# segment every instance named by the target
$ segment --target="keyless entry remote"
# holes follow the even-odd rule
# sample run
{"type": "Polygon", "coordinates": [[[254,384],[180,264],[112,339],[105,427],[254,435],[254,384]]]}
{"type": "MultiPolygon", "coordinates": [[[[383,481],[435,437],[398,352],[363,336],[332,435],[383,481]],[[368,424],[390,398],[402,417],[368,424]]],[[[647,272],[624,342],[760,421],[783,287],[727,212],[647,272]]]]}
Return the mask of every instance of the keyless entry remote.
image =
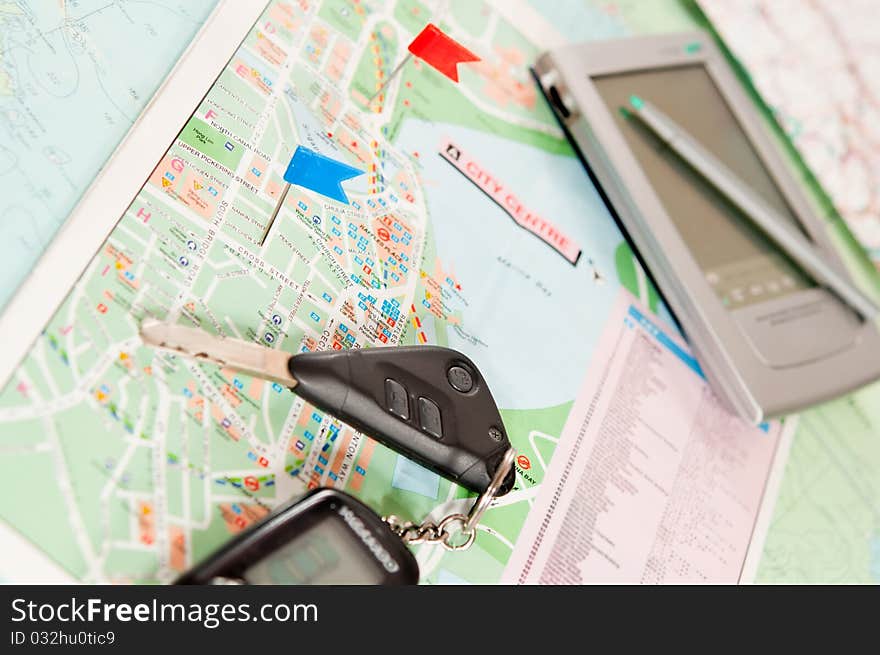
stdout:
{"type": "Polygon", "coordinates": [[[416,584],[420,575],[416,559],[404,543],[374,511],[350,495],[334,489],[324,488],[315,490],[301,499],[275,511],[266,520],[241,533],[200,564],[180,577],[176,584],[346,584],[389,585],[416,584]]]}
{"type": "MultiPolygon", "coordinates": [[[[470,490],[481,493],[485,491],[510,445],[500,414],[486,382],[473,362],[464,355],[451,349],[427,346],[357,349],[308,353],[293,355],[246,341],[218,337],[197,329],[145,320],[141,330],[143,342],[275,381],[290,388],[304,399],[409,458],[470,490]]],[[[500,496],[513,487],[514,473],[512,469],[497,492],[500,496]]]]}
{"type": "MultiPolygon", "coordinates": [[[[307,353],[294,356],[289,361],[289,371],[297,383],[295,393],[411,459],[473,491],[484,492],[501,459],[510,446],[498,409],[485,381],[474,364],[459,352],[441,347],[416,346],[307,353]]],[[[514,478],[511,474],[502,486],[501,493],[509,492],[514,478]]]]}

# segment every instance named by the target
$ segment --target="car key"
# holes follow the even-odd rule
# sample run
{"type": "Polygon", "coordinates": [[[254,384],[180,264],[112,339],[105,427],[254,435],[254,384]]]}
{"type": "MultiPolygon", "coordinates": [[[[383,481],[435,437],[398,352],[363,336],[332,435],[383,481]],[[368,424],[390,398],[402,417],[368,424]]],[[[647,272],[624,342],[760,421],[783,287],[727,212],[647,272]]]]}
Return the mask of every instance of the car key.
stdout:
{"type": "MultiPolygon", "coordinates": [[[[198,329],[150,320],[143,323],[141,333],[144,343],[171,350],[192,358],[209,361],[258,377],[269,379],[288,387],[302,398],[421,465],[475,492],[485,492],[510,445],[500,414],[486,382],[474,363],[464,355],[452,349],[431,346],[391,347],[312,352],[293,355],[246,341],[215,336],[198,329]]],[[[513,488],[514,473],[512,469],[498,489],[499,496],[513,488]]]]}

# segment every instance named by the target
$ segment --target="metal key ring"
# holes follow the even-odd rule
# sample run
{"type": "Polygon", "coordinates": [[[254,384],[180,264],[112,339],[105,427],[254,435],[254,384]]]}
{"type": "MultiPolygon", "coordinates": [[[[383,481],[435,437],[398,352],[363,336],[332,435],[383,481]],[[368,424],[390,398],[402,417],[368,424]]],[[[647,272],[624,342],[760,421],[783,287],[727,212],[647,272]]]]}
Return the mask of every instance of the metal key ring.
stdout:
{"type": "Polygon", "coordinates": [[[476,531],[472,530],[469,532],[465,530],[467,518],[464,514],[452,514],[444,518],[438,526],[439,541],[446,550],[451,551],[468,549],[473,543],[476,537],[476,531]],[[456,534],[465,535],[465,541],[459,544],[452,543],[451,538],[456,534]],[[462,528],[458,533],[449,531],[449,524],[460,523],[462,528]]]}
{"type": "Polygon", "coordinates": [[[489,506],[512,468],[516,456],[516,452],[513,448],[509,448],[505,453],[487,489],[480,495],[469,513],[466,521],[463,526],[462,531],[466,533],[473,533],[483,514],[489,506]]]}

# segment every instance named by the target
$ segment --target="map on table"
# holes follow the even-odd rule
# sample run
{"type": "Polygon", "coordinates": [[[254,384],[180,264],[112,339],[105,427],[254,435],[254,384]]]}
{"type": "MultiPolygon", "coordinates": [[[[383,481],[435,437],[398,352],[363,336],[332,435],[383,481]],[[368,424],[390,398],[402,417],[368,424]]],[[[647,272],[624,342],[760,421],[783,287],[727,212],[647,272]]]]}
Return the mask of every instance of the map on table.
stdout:
{"type": "Polygon", "coordinates": [[[158,87],[215,4],[216,0],[172,0],[159,3],[134,0],[80,0],[73,2],[38,0],[0,0],[0,188],[0,223],[4,232],[0,245],[0,311],[30,271],[70,211],[158,87]]]}
{"type": "MultiPolygon", "coordinates": [[[[749,72],[760,93],[773,108],[797,148],[875,264],[880,267],[880,69],[880,59],[876,47],[875,21],[864,19],[876,13],[876,3],[866,0],[843,3],[826,0],[806,4],[795,0],[700,0],[700,5],[749,72]]],[[[880,393],[880,384],[876,383],[857,392],[801,414],[757,574],[757,582],[839,583],[843,582],[880,583],[880,393]]]]}
{"type": "MultiPolygon", "coordinates": [[[[431,3],[275,2],[211,91],[0,397],[0,471],[9,492],[0,501],[0,518],[74,576],[89,581],[166,581],[279,502],[317,479],[357,494],[376,507],[416,520],[437,506],[462,506],[458,489],[270,385],[140,348],[136,322],[148,313],[289,349],[431,342],[456,347],[473,357],[489,379],[520,458],[516,491],[488,513],[474,549],[449,557],[438,548],[417,553],[428,582],[493,581],[500,577],[621,283],[657,309],[649,287],[544,106],[526,69],[539,48],[483,3],[453,0],[443,15],[431,3]],[[339,205],[294,187],[264,249],[255,244],[276,200],[285,166],[298,143],[370,172],[346,185],[354,204],[339,205]],[[407,43],[430,20],[481,57],[483,64],[462,66],[459,86],[413,61],[383,99],[380,113],[366,111],[364,102],[404,54],[407,43]],[[559,227],[582,250],[575,266],[521,226],[483,191],[490,180],[511,191],[520,206],[559,227]],[[440,155],[440,145],[452,142],[482,170],[480,189],[440,155]]],[[[870,390],[802,417],[759,576],[760,580],[867,580],[880,576],[877,495],[876,390],[870,390]],[[827,448],[830,433],[845,450],[827,448]],[[856,519],[833,526],[830,515],[856,519]]],[[[106,75],[142,73],[155,87],[209,2],[152,4],[121,0],[100,11],[99,2],[67,4],[87,25],[92,52],[106,53],[106,75]],[[174,20],[148,22],[168,44],[157,61],[133,57],[116,36],[136,22],[88,23],[123,7],[140,12],[185,6],[174,20]]],[[[538,2],[530,8],[568,39],[602,38],[634,32],[693,29],[676,2],[538,2]]],[[[67,170],[71,197],[45,218],[64,215],[125,130],[81,130],[108,136],[102,154],[74,147],[67,170]]],[[[0,3],[0,22],[25,26],[20,9],[51,17],[58,3],[0,3]]],[[[103,102],[104,90],[82,86],[56,103],[103,102]]],[[[5,175],[0,180],[32,214],[45,206],[41,193],[20,195],[5,175]]],[[[50,70],[56,49],[30,49],[30,65],[50,70]]],[[[18,32],[2,29],[0,71],[11,71],[8,41],[18,32]]],[[[0,133],[8,128],[9,86],[0,86],[0,133]]],[[[56,115],[38,115],[46,133],[66,135],[56,115]]],[[[113,103],[130,102],[126,87],[108,86],[113,103]]],[[[5,237],[29,223],[3,221],[5,237]]],[[[136,94],[143,105],[151,86],[136,94]]]]}
{"type": "Polygon", "coordinates": [[[880,54],[877,50],[877,3],[873,0],[823,0],[807,3],[797,0],[700,0],[700,5],[749,73],[755,86],[774,111],[795,145],[832,199],[853,234],[866,249],[876,266],[880,269],[880,54]]]}
{"type": "Polygon", "coordinates": [[[537,92],[526,67],[539,51],[506,21],[480,2],[454,1],[442,15],[431,5],[409,0],[387,3],[341,0],[271,3],[111,234],[0,396],[0,473],[11,492],[0,499],[0,517],[74,576],[87,581],[166,581],[307,485],[332,485],[358,495],[376,509],[419,521],[431,510],[468,507],[465,492],[302,402],[284,388],[140,346],[139,320],[153,316],[294,351],[435,342],[457,348],[473,358],[490,382],[519,457],[517,488],[487,514],[475,548],[449,557],[441,548],[418,552],[425,581],[497,581],[508,557],[621,282],[656,309],[657,305],[627,247],[537,92]],[[350,206],[293,187],[263,248],[257,242],[282,188],[284,170],[298,144],[368,172],[345,184],[350,206]],[[481,57],[483,62],[461,66],[458,86],[417,60],[411,61],[369,111],[365,103],[405,54],[407,45],[429,20],[481,57]],[[552,225],[580,249],[575,263],[522,224],[552,225]],[[446,158],[452,143],[472,162],[463,172],[446,158]]]}
{"type": "Polygon", "coordinates": [[[850,395],[801,414],[756,578],[759,583],[773,582],[822,584],[841,583],[880,584],[880,384],[876,383],[850,395]]]}

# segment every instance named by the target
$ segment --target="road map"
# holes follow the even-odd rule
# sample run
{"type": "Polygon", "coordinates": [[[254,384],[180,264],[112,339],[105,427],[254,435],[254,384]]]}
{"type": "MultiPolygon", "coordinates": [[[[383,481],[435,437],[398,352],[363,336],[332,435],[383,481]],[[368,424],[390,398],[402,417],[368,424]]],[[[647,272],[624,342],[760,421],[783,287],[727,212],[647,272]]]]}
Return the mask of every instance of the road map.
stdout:
{"type": "Polygon", "coordinates": [[[0,223],[4,227],[0,250],[0,311],[29,272],[78,199],[125,134],[214,5],[216,0],[165,0],[161,2],[88,0],[68,1],[26,0],[0,0],[0,186],[0,223]]]}
{"type": "Polygon", "coordinates": [[[874,15],[878,4],[872,0],[849,0],[845,2],[830,0],[701,0],[700,4],[728,44],[750,73],[753,82],[827,192],[855,236],[865,248],[876,266],[880,268],[880,92],[880,54],[877,50],[877,21],[864,19],[874,15]]]}
{"type": "MultiPolygon", "coordinates": [[[[9,492],[0,499],[0,519],[75,579],[93,582],[166,582],[286,499],[318,483],[357,494],[375,509],[415,520],[469,507],[467,493],[313,408],[278,386],[143,348],[136,333],[140,319],[150,315],[291,351],[429,343],[455,347],[471,357],[489,380],[518,458],[516,488],[486,513],[474,548],[461,554],[424,547],[416,550],[425,583],[499,581],[622,285],[653,311],[665,312],[541,99],[526,67],[541,50],[536,34],[551,32],[562,41],[693,28],[677,1],[649,0],[484,3],[471,1],[276,0],[252,30],[0,395],[0,473],[9,492]],[[293,186],[264,248],[256,244],[282,188],[285,167],[298,144],[368,172],[344,185],[352,203],[346,206],[293,186]],[[402,59],[409,41],[430,21],[483,59],[461,67],[458,86],[415,59],[368,110],[366,102],[402,59]],[[511,191],[522,208],[556,226],[580,251],[570,258],[531,232],[443,156],[451,142],[481,167],[479,178],[511,191]],[[518,11],[526,18],[515,26],[508,18],[518,11]]],[[[822,525],[826,504],[800,503],[799,521],[774,522],[759,577],[772,580],[816,553],[795,547],[804,525],[822,525]]],[[[211,2],[186,3],[188,19],[168,18],[150,23],[159,35],[169,35],[169,52],[179,52],[211,2]]],[[[852,570],[869,576],[877,502],[852,527],[852,570]]],[[[788,477],[807,481],[813,455],[793,456],[788,477]]],[[[94,23],[87,34],[101,53],[117,38],[94,23]]],[[[852,492],[869,509],[872,490],[853,475],[852,492]]],[[[130,2],[140,12],[183,8],[184,4],[130,2]]],[[[38,3],[0,3],[0,22],[20,10],[38,3]]],[[[74,180],[69,203],[81,192],[94,170],[74,180]]],[[[815,537],[815,548],[836,548],[835,539],[815,537]]],[[[127,92],[113,86],[108,95],[118,104],[127,92]]],[[[58,4],[40,3],[40,12],[56,12],[58,4]]],[[[9,70],[7,50],[2,49],[0,70],[9,70]]],[[[799,434],[792,452],[811,443],[799,434]]],[[[38,192],[19,201],[43,203],[38,192]]],[[[34,62],[53,52],[35,49],[34,62]]],[[[65,4],[84,12],[88,2],[65,4]]],[[[130,4],[119,0],[107,12],[130,4]]]]}
{"type": "Polygon", "coordinates": [[[880,429],[880,385],[875,384],[845,397],[801,414],[756,577],[756,582],[829,584],[836,583],[880,584],[880,429]]]}
{"type": "Polygon", "coordinates": [[[331,485],[355,493],[377,509],[415,520],[472,502],[460,489],[309,406],[281,387],[141,347],[136,331],[141,318],[153,316],[294,351],[430,343],[452,346],[471,356],[491,382],[513,444],[520,451],[517,488],[487,514],[476,546],[464,554],[424,548],[418,554],[426,582],[497,581],[534,495],[620,281],[657,307],[625,244],[531,82],[525,65],[539,50],[487,6],[455,1],[444,14],[411,0],[387,4],[328,0],[322,3],[274,1],[250,33],[0,396],[1,472],[12,489],[0,503],[1,517],[74,577],[85,581],[165,582],[308,485],[331,485]],[[348,206],[293,187],[264,248],[256,244],[280,191],[285,166],[299,143],[368,172],[347,184],[348,206]],[[557,226],[581,249],[575,264],[520,225],[439,154],[449,141],[460,145],[529,210],[557,226]],[[458,87],[419,61],[410,62],[369,111],[365,103],[401,58],[409,41],[430,20],[481,57],[482,62],[462,69],[458,87]]]}

